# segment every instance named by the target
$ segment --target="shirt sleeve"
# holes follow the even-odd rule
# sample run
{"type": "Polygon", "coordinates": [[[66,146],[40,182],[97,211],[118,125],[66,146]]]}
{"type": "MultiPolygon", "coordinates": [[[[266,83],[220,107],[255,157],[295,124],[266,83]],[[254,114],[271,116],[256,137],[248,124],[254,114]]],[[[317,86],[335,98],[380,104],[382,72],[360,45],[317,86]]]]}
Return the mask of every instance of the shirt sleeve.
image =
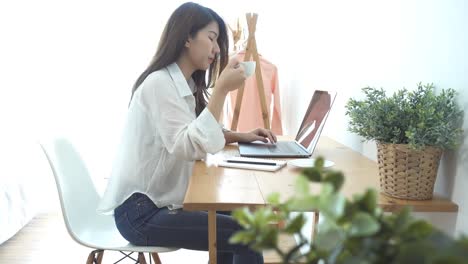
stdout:
{"type": "Polygon", "coordinates": [[[184,160],[195,160],[203,158],[208,153],[215,153],[223,149],[225,143],[225,139],[220,125],[208,109],[203,110],[198,117],[195,117],[195,109],[191,109],[188,98],[182,97],[178,94],[177,89],[171,79],[156,78],[151,80],[151,92],[147,91],[144,96],[150,97],[149,107],[155,122],[155,129],[158,129],[163,143],[168,152],[184,160]]]}

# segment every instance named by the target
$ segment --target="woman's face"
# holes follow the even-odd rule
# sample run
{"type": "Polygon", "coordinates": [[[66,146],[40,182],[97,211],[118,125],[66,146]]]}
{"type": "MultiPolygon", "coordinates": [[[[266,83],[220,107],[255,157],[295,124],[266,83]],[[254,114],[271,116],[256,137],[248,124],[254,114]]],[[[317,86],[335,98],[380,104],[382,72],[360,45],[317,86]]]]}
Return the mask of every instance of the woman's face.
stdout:
{"type": "Polygon", "coordinates": [[[216,22],[212,21],[205,27],[200,30],[196,34],[193,38],[190,37],[186,44],[188,51],[188,57],[190,61],[196,70],[207,70],[216,57],[220,50],[217,40],[218,40],[219,30],[218,24],[216,22]]]}

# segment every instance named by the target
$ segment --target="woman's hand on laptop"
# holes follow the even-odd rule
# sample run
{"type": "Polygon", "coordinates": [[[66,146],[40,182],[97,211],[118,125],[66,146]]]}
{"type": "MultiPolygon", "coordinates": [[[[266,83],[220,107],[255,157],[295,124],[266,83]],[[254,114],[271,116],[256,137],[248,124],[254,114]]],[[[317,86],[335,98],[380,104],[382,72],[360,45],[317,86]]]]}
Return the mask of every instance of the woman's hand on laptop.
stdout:
{"type": "Polygon", "coordinates": [[[255,141],[261,141],[266,143],[270,142],[270,143],[274,144],[278,141],[276,136],[271,130],[262,128],[258,128],[256,129],[251,131],[247,133],[242,133],[239,142],[243,142],[247,143],[255,141]]]}

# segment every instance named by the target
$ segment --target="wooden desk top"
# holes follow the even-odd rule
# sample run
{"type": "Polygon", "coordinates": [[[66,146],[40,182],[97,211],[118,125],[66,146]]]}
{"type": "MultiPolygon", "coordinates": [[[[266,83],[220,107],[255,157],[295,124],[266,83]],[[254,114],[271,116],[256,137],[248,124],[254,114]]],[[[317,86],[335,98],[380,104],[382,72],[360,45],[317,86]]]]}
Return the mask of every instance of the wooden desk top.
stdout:
{"type": "MultiPolygon", "coordinates": [[[[243,206],[265,206],[268,195],[273,192],[279,192],[283,201],[294,194],[294,187],[295,179],[301,170],[288,166],[276,172],[255,171],[230,168],[216,167],[217,160],[225,156],[238,155],[237,145],[226,146],[222,152],[215,155],[208,155],[206,161],[197,161],[189,185],[184,201],[184,210],[231,210],[243,206]]],[[[345,181],[342,191],[348,198],[357,193],[362,193],[368,188],[379,189],[379,180],[377,163],[341,144],[329,138],[322,136],[314,153],[314,157],[321,156],[334,162],[333,169],[344,171],[345,181]]],[[[436,195],[432,200],[419,201],[396,199],[380,193],[378,204],[386,212],[396,211],[407,205],[412,207],[414,212],[458,212],[458,206],[449,200],[436,195]]],[[[311,182],[311,191],[318,191],[319,186],[311,182]]]]}

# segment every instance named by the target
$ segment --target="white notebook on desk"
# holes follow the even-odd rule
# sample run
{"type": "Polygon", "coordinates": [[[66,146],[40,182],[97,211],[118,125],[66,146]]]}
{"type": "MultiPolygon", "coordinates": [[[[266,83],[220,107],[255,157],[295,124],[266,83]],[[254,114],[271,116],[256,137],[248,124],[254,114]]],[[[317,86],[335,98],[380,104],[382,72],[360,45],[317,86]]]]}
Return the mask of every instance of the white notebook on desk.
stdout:
{"type": "Polygon", "coordinates": [[[283,160],[277,160],[258,158],[236,157],[229,157],[225,158],[218,162],[218,166],[222,167],[226,167],[244,169],[254,170],[271,171],[276,171],[280,169],[285,166],[287,162],[283,160]]]}

